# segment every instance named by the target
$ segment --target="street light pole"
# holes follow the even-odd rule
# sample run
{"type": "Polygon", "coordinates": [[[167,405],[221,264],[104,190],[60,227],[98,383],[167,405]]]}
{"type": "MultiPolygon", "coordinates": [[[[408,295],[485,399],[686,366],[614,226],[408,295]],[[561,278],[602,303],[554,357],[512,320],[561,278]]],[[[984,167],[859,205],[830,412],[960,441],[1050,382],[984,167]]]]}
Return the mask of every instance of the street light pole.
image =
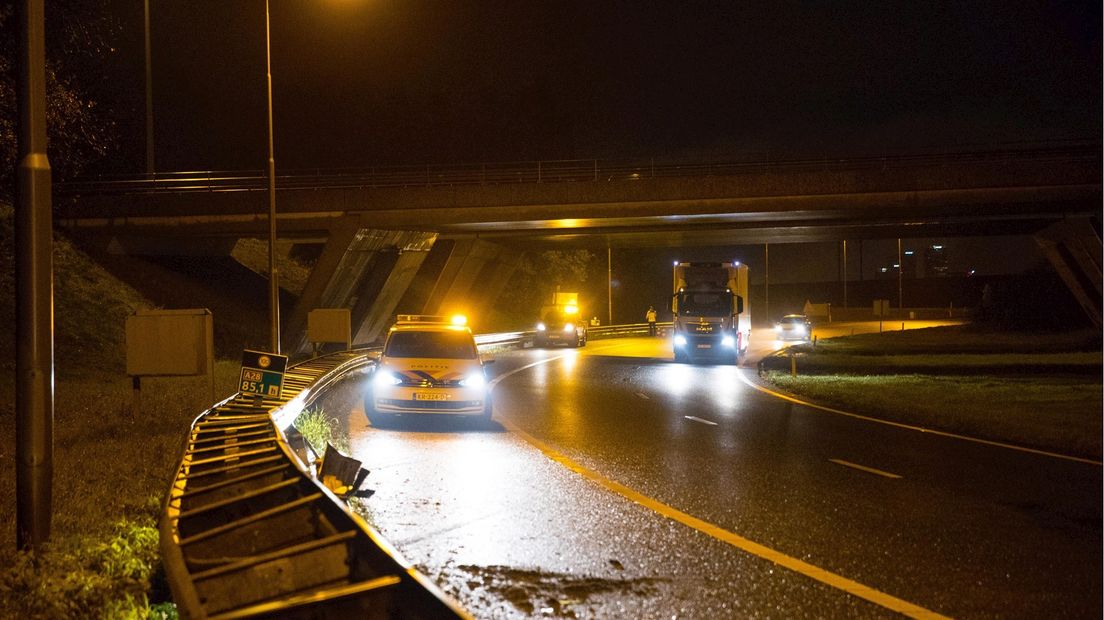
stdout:
{"type": "Polygon", "coordinates": [[[275,257],[276,233],[275,165],[274,160],[272,85],[270,39],[270,21],[269,0],[265,0],[265,24],[267,115],[268,161],[267,171],[268,179],[268,199],[269,204],[268,215],[269,230],[268,253],[270,312],[270,352],[280,353],[280,322],[278,276],[275,257]]]}
{"type": "Polygon", "coordinates": [[[847,253],[847,240],[842,240],[842,266],[843,288],[843,306],[845,310],[848,308],[847,281],[848,276],[847,253]]]}
{"type": "Polygon", "coordinates": [[[898,290],[899,304],[898,302],[899,311],[903,315],[903,291],[902,282],[903,274],[902,247],[901,238],[897,238],[898,254],[898,290]]]}
{"type": "Polygon", "coordinates": [[[18,112],[19,116],[15,238],[16,256],[16,486],[17,493],[16,540],[19,549],[36,549],[50,537],[52,502],[54,387],[53,327],[51,171],[47,154],[44,0],[22,0],[17,18],[19,31],[18,112]]]}
{"type": "Polygon", "coordinates": [[[155,170],[155,161],[153,119],[152,84],[151,49],[150,16],[149,0],[144,0],[144,26],[145,64],[146,112],[146,173],[153,176],[155,170]]]}
{"type": "Polygon", "coordinates": [[[612,256],[611,247],[607,238],[607,291],[608,325],[612,325],[612,256]]]}
{"type": "Polygon", "coordinates": [[[770,320],[769,306],[769,242],[764,242],[764,314],[768,321],[770,320]]]}

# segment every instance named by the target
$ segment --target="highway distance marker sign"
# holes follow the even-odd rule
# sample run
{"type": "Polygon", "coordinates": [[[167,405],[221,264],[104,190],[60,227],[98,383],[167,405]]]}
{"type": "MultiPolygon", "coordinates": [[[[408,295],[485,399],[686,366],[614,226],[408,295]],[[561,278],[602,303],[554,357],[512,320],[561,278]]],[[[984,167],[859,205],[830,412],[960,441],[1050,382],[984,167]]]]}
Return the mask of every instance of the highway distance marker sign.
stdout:
{"type": "Polygon", "coordinates": [[[273,353],[249,350],[244,350],[243,354],[239,388],[241,394],[251,394],[274,398],[279,398],[282,390],[284,375],[289,357],[273,353]]]}

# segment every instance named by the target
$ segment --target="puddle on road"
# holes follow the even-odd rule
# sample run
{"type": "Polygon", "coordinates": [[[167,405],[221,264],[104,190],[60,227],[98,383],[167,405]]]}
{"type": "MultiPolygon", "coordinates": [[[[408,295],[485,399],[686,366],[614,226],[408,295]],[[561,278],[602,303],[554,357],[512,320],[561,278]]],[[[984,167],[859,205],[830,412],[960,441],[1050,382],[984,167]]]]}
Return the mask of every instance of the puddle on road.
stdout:
{"type": "MultiPolygon", "coordinates": [[[[656,594],[657,584],[668,580],[653,578],[615,578],[498,566],[483,566],[462,565],[444,567],[435,581],[442,585],[472,613],[477,617],[499,616],[520,617],[549,617],[572,618],[593,616],[595,603],[604,608],[611,595],[617,599],[648,597],[656,594]]],[[[622,570],[622,565],[616,560],[610,560],[611,570],[622,570]]]]}

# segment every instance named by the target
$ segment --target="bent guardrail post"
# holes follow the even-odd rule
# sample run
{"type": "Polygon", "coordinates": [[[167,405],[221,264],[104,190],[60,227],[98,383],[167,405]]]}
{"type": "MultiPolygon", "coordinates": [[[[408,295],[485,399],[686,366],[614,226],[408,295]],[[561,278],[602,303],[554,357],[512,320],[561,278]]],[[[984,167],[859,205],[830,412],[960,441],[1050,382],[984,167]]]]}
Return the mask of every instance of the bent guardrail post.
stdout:
{"type": "Polygon", "coordinates": [[[400,557],[380,535],[311,474],[308,466],[288,444],[282,430],[328,386],[371,363],[365,351],[346,351],[294,365],[285,375],[285,394],[279,399],[254,400],[236,393],[199,416],[192,425],[181,461],[165,501],[160,525],[161,549],[166,575],[182,618],[300,617],[465,618],[470,616],[400,557]]]}

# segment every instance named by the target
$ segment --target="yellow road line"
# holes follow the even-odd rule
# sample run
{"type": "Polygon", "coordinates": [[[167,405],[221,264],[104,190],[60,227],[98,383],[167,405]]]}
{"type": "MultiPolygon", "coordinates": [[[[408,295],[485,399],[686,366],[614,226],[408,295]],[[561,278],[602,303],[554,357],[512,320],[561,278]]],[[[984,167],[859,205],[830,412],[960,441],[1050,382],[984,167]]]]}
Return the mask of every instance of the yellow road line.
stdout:
{"type": "Polygon", "coordinates": [[[938,436],[952,438],[980,444],[1060,459],[1100,466],[1104,464],[1104,462],[1010,444],[921,427],[857,414],[805,401],[770,389],[754,383],[742,373],[738,373],[739,379],[748,386],[759,391],[790,402],[812,408],[865,421],[938,436]]]}
{"type": "Polygon", "coordinates": [[[580,465],[542,441],[530,435],[507,420],[499,420],[506,428],[536,447],[549,458],[581,476],[604,488],[666,517],[751,554],[774,563],[780,566],[890,610],[912,618],[933,619],[948,618],[940,614],[813,565],[750,540],[701,519],[697,518],[642,494],[580,465]]]}
{"type": "Polygon", "coordinates": [[[831,462],[847,467],[893,479],[899,479],[903,476],[881,470],[857,464],[839,459],[827,459],[831,462]]]}
{"type": "MultiPolygon", "coordinates": [[[[586,479],[604,488],[666,517],[751,554],[815,580],[911,618],[940,619],[947,617],[899,598],[890,595],[757,543],[703,520],[697,518],[642,494],[580,465],[542,441],[525,432],[508,420],[499,418],[504,427],[540,450],[544,455],[586,479]]],[[[559,356],[538,361],[510,371],[497,377],[491,382],[492,386],[512,375],[538,365],[551,362],[564,357],[559,356]]]]}

